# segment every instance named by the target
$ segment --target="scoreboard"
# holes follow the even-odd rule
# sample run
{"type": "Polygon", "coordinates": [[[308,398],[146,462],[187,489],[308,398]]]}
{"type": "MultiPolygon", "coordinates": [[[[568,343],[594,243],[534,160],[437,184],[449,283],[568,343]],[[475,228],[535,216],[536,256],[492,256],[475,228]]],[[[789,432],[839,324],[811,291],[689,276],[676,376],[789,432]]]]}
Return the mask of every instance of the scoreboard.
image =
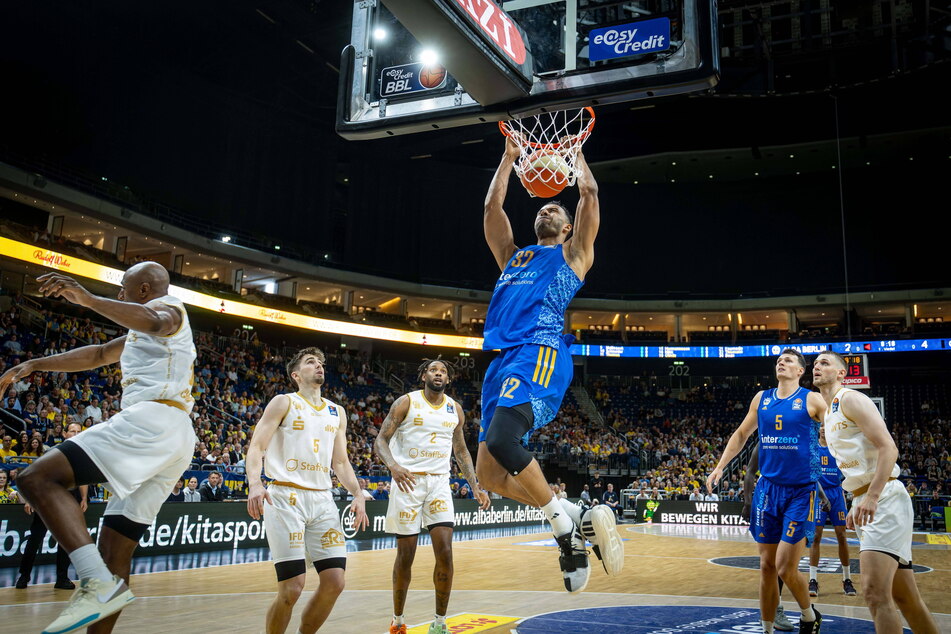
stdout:
{"type": "Polygon", "coordinates": [[[846,354],[842,356],[846,362],[846,368],[847,372],[842,384],[844,387],[848,387],[856,389],[870,389],[870,384],[868,372],[867,358],[867,354],[846,354]]]}

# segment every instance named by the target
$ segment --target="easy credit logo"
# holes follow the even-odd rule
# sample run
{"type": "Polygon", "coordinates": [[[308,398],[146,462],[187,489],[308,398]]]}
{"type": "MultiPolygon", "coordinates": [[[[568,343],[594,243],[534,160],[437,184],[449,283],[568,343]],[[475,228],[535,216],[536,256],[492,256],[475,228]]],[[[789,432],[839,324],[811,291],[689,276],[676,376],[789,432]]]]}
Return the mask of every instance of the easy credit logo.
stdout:
{"type": "Polygon", "coordinates": [[[589,35],[589,60],[598,61],[635,55],[659,52],[670,48],[670,21],[667,17],[648,20],[616,26],[599,28],[591,31],[589,35]]]}

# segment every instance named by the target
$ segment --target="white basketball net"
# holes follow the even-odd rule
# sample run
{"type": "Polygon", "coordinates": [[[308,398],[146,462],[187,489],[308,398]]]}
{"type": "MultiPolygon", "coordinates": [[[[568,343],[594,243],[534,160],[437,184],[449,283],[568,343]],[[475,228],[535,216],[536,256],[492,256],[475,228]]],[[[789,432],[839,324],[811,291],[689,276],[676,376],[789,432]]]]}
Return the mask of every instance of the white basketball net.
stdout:
{"type": "Polygon", "coordinates": [[[576,180],[575,167],[578,154],[582,146],[590,135],[595,119],[593,108],[586,108],[543,113],[499,123],[504,135],[511,137],[520,147],[520,157],[513,167],[521,180],[531,183],[536,181],[565,183],[562,175],[549,169],[537,169],[538,165],[546,163],[537,160],[540,155],[555,154],[562,158],[568,169],[567,186],[573,186],[576,180]]]}

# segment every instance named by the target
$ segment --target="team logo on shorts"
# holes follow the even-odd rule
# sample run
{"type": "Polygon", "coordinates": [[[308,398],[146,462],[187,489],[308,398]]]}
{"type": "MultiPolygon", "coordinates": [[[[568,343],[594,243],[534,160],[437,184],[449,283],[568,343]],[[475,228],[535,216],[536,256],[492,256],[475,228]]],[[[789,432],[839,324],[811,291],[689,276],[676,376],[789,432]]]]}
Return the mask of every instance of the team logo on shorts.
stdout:
{"type": "Polygon", "coordinates": [[[409,523],[414,521],[419,513],[414,509],[410,509],[408,510],[404,510],[399,512],[399,521],[402,523],[409,523]]]}
{"type": "Polygon", "coordinates": [[[331,528],[321,536],[321,544],[323,548],[328,548],[338,546],[344,546],[345,542],[344,535],[338,529],[331,528]]]}
{"type": "Polygon", "coordinates": [[[429,505],[429,510],[431,514],[439,513],[448,512],[448,506],[445,500],[440,499],[436,498],[429,505]]]}
{"type": "Polygon", "coordinates": [[[796,398],[798,399],[795,399],[792,405],[792,409],[795,410],[802,410],[803,404],[803,403],[802,399],[796,398]]]}

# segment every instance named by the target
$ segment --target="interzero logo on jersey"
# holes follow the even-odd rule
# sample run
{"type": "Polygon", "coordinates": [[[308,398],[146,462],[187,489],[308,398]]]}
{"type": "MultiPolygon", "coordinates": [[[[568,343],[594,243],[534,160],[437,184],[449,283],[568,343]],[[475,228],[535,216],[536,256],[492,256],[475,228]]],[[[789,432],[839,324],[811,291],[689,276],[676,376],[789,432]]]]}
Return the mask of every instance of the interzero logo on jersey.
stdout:
{"type": "Polygon", "coordinates": [[[618,26],[606,27],[592,30],[589,35],[589,60],[598,61],[635,55],[659,52],[670,48],[670,20],[666,18],[658,18],[618,26]]]}

